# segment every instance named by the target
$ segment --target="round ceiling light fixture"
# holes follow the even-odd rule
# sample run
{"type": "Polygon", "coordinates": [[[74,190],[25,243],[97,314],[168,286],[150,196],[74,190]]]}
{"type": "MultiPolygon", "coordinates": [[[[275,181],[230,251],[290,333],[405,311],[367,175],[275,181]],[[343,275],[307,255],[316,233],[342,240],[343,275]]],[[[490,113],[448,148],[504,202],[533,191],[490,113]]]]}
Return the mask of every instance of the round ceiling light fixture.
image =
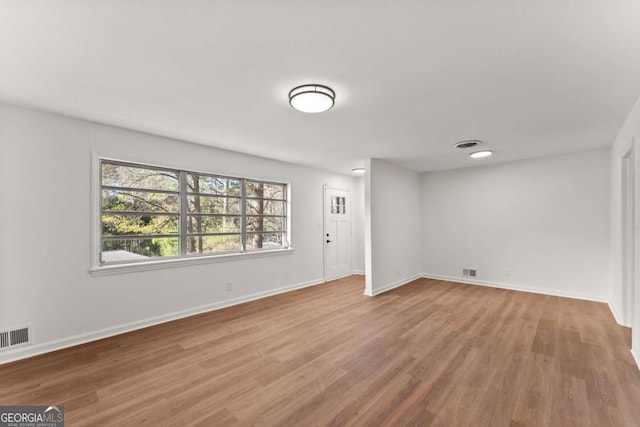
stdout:
{"type": "Polygon", "coordinates": [[[482,158],[490,156],[493,154],[493,151],[489,150],[485,150],[481,151],[477,151],[470,154],[470,157],[473,158],[482,158]]]}
{"type": "Polygon", "coordinates": [[[478,140],[465,140],[455,143],[453,146],[454,148],[463,149],[471,148],[476,146],[480,144],[482,141],[478,140]]]}
{"type": "Polygon", "coordinates": [[[293,88],[289,93],[289,103],[296,110],[307,113],[318,113],[326,111],[332,108],[335,103],[335,92],[327,86],[315,84],[307,84],[293,88]]]}
{"type": "Polygon", "coordinates": [[[353,170],[352,168],[352,173],[355,175],[364,175],[366,172],[365,168],[354,168],[353,170]]]}

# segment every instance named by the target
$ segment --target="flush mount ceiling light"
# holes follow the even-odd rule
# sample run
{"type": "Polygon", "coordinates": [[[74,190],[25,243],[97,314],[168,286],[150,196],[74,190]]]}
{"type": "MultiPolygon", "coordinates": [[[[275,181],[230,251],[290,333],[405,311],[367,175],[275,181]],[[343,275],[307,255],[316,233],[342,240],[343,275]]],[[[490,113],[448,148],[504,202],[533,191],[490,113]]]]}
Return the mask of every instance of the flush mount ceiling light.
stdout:
{"type": "Polygon", "coordinates": [[[315,84],[307,84],[296,87],[289,92],[289,103],[296,110],[307,113],[317,113],[326,111],[332,108],[335,102],[335,92],[330,88],[326,86],[315,84]]]}
{"type": "Polygon", "coordinates": [[[487,157],[492,155],[494,153],[490,150],[485,150],[481,151],[477,151],[470,154],[470,157],[475,158],[482,158],[487,157]]]}
{"type": "Polygon", "coordinates": [[[352,173],[356,175],[364,175],[366,171],[365,170],[364,168],[354,168],[353,170],[352,168],[352,173]]]}
{"type": "Polygon", "coordinates": [[[463,149],[474,147],[481,143],[481,141],[479,140],[464,140],[466,141],[461,141],[454,144],[453,146],[454,148],[463,149]]]}

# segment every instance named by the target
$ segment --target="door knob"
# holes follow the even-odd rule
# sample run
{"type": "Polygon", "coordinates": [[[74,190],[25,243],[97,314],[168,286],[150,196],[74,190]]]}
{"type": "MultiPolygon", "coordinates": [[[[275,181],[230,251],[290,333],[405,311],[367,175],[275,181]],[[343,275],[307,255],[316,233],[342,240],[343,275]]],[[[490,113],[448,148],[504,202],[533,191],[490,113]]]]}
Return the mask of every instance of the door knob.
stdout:
{"type": "Polygon", "coordinates": [[[333,242],[330,240],[326,240],[327,243],[333,242]]]}

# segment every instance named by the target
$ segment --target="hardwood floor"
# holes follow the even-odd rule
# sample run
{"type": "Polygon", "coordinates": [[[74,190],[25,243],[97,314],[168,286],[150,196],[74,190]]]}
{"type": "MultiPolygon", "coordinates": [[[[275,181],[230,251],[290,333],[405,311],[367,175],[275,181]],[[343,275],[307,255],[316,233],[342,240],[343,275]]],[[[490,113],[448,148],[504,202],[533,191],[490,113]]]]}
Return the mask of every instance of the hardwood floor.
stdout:
{"type": "Polygon", "coordinates": [[[363,296],[363,277],[353,277],[165,324],[14,363],[0,366],[0,404],[64,404],[68,426],[148,425],[259,426],[493,425],[498,426],[640,426],[640,374],[630,355],[630,330],[616,324],[606,304],[424,279],[372,298],[363,296]]]}

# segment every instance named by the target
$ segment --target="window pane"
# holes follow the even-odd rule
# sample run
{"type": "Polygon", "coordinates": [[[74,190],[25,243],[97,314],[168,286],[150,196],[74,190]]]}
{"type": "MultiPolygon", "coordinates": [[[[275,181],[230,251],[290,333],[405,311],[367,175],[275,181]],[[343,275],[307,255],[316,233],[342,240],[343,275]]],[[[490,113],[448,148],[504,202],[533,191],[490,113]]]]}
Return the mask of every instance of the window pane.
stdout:
{"type": "Polygon", "coordinates": [[[347,213],[345,211],[346,201],[345,197],[332,196],[331,201],[331,213],[334,214],[343,214],[347,213]]]}
{"type": "Polygon", "coordinates": [[[286,215],[286,202],[282,201],[260,200],[253,200],[249,199],[246,203],[246,215],[279,215],[283,216],[286,215]]]}
{"type": "Polygon", "coordinates": [[[179,234],[179,224],[178,217],[174,216],[158,216],[144,215],[140,216],[134,215],[102,215],[102,228],[103,236],[132,235],[156,235],[179,234]]]}
{"type": "Polygon", "coordinates": [[[187,249],[189,254],[225,253],[236,252],[240,252],[240,246],[241,238],[240,233],[236,235],[206,236],[193,236],[187,238],[187,249]]]}
{"type": "Polygon", "coordinates": [[[188,198],[188,213],[223,214],[240,214],[240,199],[223,197],[190,195],[188,198]]]}
{"type": "Polygon", "coordinates": [[[178,213],[179,209],[178,194],[157,193],[141,191],[107,190],[102,190],[102,209],[105,211],[118,211],[178,213]]]}
{"type": "MultiPolygon", "coordinates": [[[[287,210],[287,185],[185,171],[101,160],[101,262],[108,263],[144,261],[156,257],[175,257],[199,254],[216,254],[241,252],[244,245],[248,250],[279,248],[286,246],[287,210]],[[184,188],[187,194],[181,193],[184,188]]],[[[344,212],[344,200],[336,200],[336,210],[344,212]]]]}
{"type": "Polygon", "coordinates": [[[188,233],[217,233],[236,232],[240,232],[240,217],[226,216],[214,216],[216,217],[205,216],[189,215],[187,221],[187,229],[188,233]]]}
{"type": "Polygon", "coordinates": [[[282,184],[265,183],[253,181],[246,181],[246,193],[247,197],[254,197],[275,199],[282,200],[286,200],[286,185],[282,184]]]}
{"type": "Polygon", "coordinates": [[[284,246],[283,244],[284,240],[283,237],[284,233],[258,233],[254,234],[247,234],[245,240],[246,248],[247,250],[268,249],[280,248],[284,246]]]}
{"type": "Polygon", "coordinates": [[[190,192],[217,195],[223,195],[240,196],[241,181],[238,179],[205,175],[187,174],[188,191],[190,192]]]}
{"type": "Polygon", "coordinates": [[[284,231],[286,223],[285,218],[279,217],[264,217],[246,216],[247,226],[246,230],[250,232],[257,231],[284,231]]]}
{"type": "Polygon", "coordinates": [[[149,169],[139,166],[128,166],[110,163],[102,161],[102,185],[108,186],[170,191],[179,191],[178,175],[175,171],[164,170],[149,169]]]}
{"type": "Polygon", "coordinates": [[[179,254],[179,240],[176,236],[175,238],[143,238],[137,239],[107,240],[103,240],[102,249],[102,261],[106,263],[115,261],[136,260],[143,261],[153,257],[176,256],[179,254]]]}

